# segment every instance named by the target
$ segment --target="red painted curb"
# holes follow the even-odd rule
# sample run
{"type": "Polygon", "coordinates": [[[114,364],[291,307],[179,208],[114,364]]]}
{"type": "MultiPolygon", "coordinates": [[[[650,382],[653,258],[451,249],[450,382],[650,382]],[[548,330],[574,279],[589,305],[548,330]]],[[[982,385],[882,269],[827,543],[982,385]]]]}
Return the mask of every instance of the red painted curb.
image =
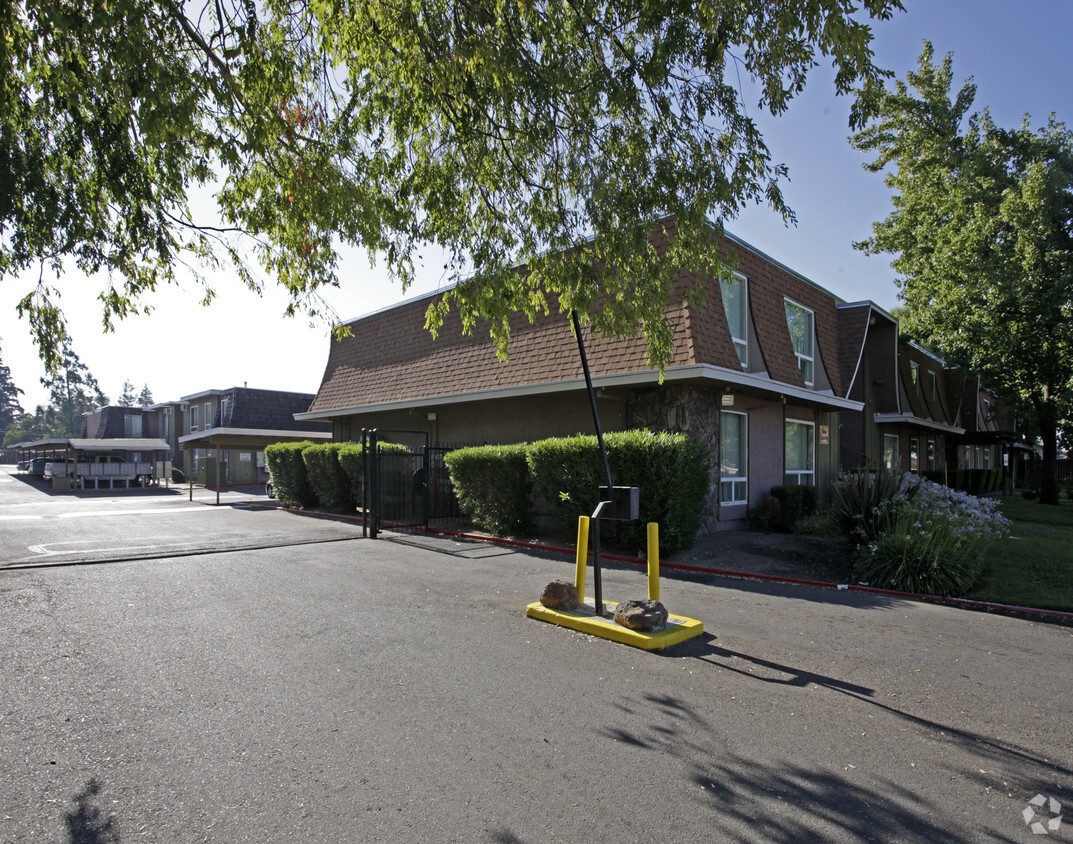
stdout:
{"type": "MultiPolygon", "coordinates": [[[[661,561],[659,567],[722,576],[737,577],[765,581],[878,594],[975,609],[995,610],[1073,620],[1073,613],[943,596],[904,592],[857,584],[842,584],[776,575],[747,572],[696,565],[661,561]]],[[[430,532],[536,550],[576,555],[574,549],[517,540],[502,539],[485,535],[438,529],[430,532]]],[[[601,554],[603,558],[647,566],[647,560],[630,556],[610,554],[601,554]]]]}
{"type": "MultiPolygon", "coordinates": [[[[989,610],[1041,616],[1073,621],[1073,613],[943,596],[903,592],[858,584],[843,584],[782,576],[716,568],[705,566],[661,561],[659,567],[692,572],[773,582],[876,594],[974,609],[989,610]]],[[[494,537],[490,535],[451,530],[444,528],[428,528],[428,533],[553,553],[576,556],[576,549],[528,541],[494,537]]],[[[601,554],[602,558],[622,562],[647,566],[647,560],[631,556],[614,554],[601,554]]],[[[362,521],[358,518],[335,514],[318,514],[350,521],[362,521]]],[[[308,515],[314,511],[291,510],[308,515]]],[[[275,509],[290,509],[279,507],[275,509]]]]}

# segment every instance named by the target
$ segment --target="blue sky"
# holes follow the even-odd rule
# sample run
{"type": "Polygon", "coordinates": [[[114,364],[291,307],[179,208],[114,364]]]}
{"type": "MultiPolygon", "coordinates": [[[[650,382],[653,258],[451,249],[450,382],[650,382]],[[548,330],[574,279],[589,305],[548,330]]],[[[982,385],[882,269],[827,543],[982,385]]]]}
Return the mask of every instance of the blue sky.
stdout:
{"type": "MultiPolygon", "coordinates": [[[[155,312],[120,322],[114,334],[102,334],[96,294],[106,282],[69,273],[59,281],[77,352],[114,402],[125,380],[148,385],[159,402],[202,390],[239,385],[310,392],[318,388],[328,350],[328,328],[301,318],[283,319],[286,297],[270,287],[258,298],[232,279],[217,280],[218,298],[209,310],[195,306],[196,290],[165,289],[151,299],[155,312]]],[[[848,144],[849,99],[835,97],[829,67],[816,68],[806,89],[780,118],[763,117],[751,102],[751,113],[761,123],[774,158],[791,169],[783,191],[799,222],[789,229],[766,207],[751,208],[727,224],[728,229],[777,260],[848,301],[870,299],[889,309],[897,304],[894,276],[886,256],[869,257],[852,249],[852,243],[868,236],[871,224],[889,213],[889,194],[880,176],[863,170],[862,159],[848,144]]],[[[1032,127],[1042,126],[1051,112],[1073,125],[1073,68],[1067,47],[1073,28],[1073,0],[1023,0],[1017,3],[988,0],[906,0],[907,12],[876,26],[876,62],[902,76],[915,66],[925,38],[932,41],[937,57],[954,52],[955,86],[971,75],[977,86],[977,108],[988,106],[999,125],[1018,126],[1024,113],[1032,114],[1032,127]]],[[[30,274],[0,286],[0,347],[27,409],[48,399],[38,380],[42,373],[24,323],[15,318],[14,304],[34,286],[38,275],[30,274]]],[[[402,300],[399,288],[357,256],[345,264],[341,288],[326,297],[343,318],[351,318],[402,300]]],[[[435,290],[441,279],[435,269],[406,295],[435,290]]]]}

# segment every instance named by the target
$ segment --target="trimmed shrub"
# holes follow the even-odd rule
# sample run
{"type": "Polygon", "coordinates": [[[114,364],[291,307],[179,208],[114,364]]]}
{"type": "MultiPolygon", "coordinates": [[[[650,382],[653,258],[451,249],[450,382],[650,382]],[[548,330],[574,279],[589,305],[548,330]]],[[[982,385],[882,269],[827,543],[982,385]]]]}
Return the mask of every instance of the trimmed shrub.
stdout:
{"type": "MultiPolygon", "coordinates": [[[[360,444],[347,443],[341,444],[337,454],[341,470],[346,475],[350,490],[350,495],[356,506],[360,504],[362,500],[364,480],[364,471],[363,448],[360,444]]],[[[410,453],[409,448],[403,444],[388,442],[378,442],[378,452],[383,453],[410,453]]]]}
{"type": "Polygon", "coordinates": [[[319,506],[327,510],[340,511],[352,511],[356,507],[349,477],[340,464],[339,455],[344,443],[322,443],[308,446],[300,454],[305,465],[309,484],[316,496],[319,506]]]}
{"type": "Polygon", "coordinates": [[[265,457],[276,498],[286,507],[308,508],[316,503],[316,496],[309,482],[302,452],[315,444],[309,441],[268,444],[265,449],[265,457]]]}
{"type": "Polygon", "coordinates": [[[522,445],[492,445],[462,448],[447,453],[444,458],[459,505],[465,515],[479,527],[496,536],[521,534],[529,530],[531,513],[530,492],[532,487],[526,455],[527,446],[522,445]]]}
{"type": "MultiPolygon", "coordinates": [[[[646,523],[659,523],[661,553],[668,554],[691,546],[699,528],[709,485],[711,454],[707,445],[681,434],[636,430],[608,434],[604,439],[615,485],[640,487],[640,518],[636,522],[602,521],[601,536],[608,544],[632,551],[647,546],[646,523]]],[[[599,487],[606,484],[597,437],[590,435],[567,438],[553,438],[530,444],[528,451],[529,467],[539,492],[554,509],[565,530],[574,531],[579,516],[592,514],[598,504],[599,487]]]]}
{"type": "Polygon", "coordinates": [[[811,517],[816,511],[818,499],[816,488],[810,485],[795,485],[793,486],[776,486],[771,489],[770,496],[777,501],[779,505],[774,525],[779,528],[788,532],[793,530],[796,524],[803,518],[811,517]]]}
{"type": "Polygon", "coordinates": [[[177,467],[173,466],[171,472],[171,482],[177,484],[183,484],[187,482],[187,479],[183,471],[177,467]]]}
{"type": "Polygon", "coordinates": [[[360,444],[346,443],[341,445],[336,455],[341,469],[346,476],[350,489],[350,496],[357,506],[362,502],[363,478],[363,449],[360,444]]]}

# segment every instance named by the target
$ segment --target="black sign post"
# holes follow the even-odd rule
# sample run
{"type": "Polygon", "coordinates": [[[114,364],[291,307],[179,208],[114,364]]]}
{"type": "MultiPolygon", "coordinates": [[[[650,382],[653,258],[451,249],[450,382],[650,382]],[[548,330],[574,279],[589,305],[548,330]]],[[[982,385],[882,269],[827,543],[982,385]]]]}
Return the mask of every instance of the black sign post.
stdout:
{"type": "Polygon", "coordinates": [[[591,517],[590,538],[593,550],[593,577],[595,612],[604,617],[605,611],[602,596],[601,565],[600,522],[602,518],[629,520],[639,519],[639,490],[635,487],[614,487],[597,407],[596,398],[584,345],[577,310],[570,312],[580,356],[605,475],[606,486],[599,487],[600,500],[591,517]]]}

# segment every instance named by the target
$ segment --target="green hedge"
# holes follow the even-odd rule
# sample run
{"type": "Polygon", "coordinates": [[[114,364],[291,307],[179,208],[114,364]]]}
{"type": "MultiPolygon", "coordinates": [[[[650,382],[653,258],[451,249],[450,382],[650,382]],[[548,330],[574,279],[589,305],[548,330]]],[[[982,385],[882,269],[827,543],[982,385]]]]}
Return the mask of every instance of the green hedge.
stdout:
{"type": "Polygon", "coordinates": [[[316,501],[316,495],[309,481],[306,466],[302,456],[304,450],[314,445],[310,440],[300,442],[274,443],[265,447],[266,464],[273,484],[273,490],[276,497],[284,506],[303,508],[312,507],[316,501]]]}
{"type": "Polygon", "coordinates": [[[443,457],[460,507],[477,526],[495,535],[514,535],[526,533],[531,524],[530,494],[532,482],[529,476],[525,445],[491,445],[456,449],[443,457]]]}
{"type": "Polygon", "coordinates": [[[339,443],[322,443],[308,446],[300,453],[306,468],[308,480],[320,507],[329,510],[346,512],[355,510],[356,503],[350,477],[340,463],[340,453],[347,444],[339,443]]]}
{"type": "MultiPolygon", "coordinates": [[[[363,446],[359,444],[341,444],[337,454],[341,469],[346,476],[350,487],[350,493],[354,502],[359,505],[362,500],[364,477],[363,446]]],[[[410,449],[403,444],[388,442],[378,442],[378,452],[383,453],[410,453],[410,449]]]]}
{"type": "MultiPolygon", "coordinates": [[[[646,524],[653,521],[659,524],[661,553],[668,554],[691,546],[699,529],[710,482],[711,452],[707,445],[681,434],[637,430],[612,433],[604,438],[614,485],[640,487],[640,518],[634,522],[605,520],[601,524],[601,537],[611,545],[631,551],[645,548],[647,541],[646,524]]],[[[597,438],[592,435],[549,439],[531,444],[528,449],[529,468],[538,490],[554,509],[564,528],[569,531],[575,528],[579,516],[592,514],[598,502],[599,487],[606,483],[597,438]]]]}

